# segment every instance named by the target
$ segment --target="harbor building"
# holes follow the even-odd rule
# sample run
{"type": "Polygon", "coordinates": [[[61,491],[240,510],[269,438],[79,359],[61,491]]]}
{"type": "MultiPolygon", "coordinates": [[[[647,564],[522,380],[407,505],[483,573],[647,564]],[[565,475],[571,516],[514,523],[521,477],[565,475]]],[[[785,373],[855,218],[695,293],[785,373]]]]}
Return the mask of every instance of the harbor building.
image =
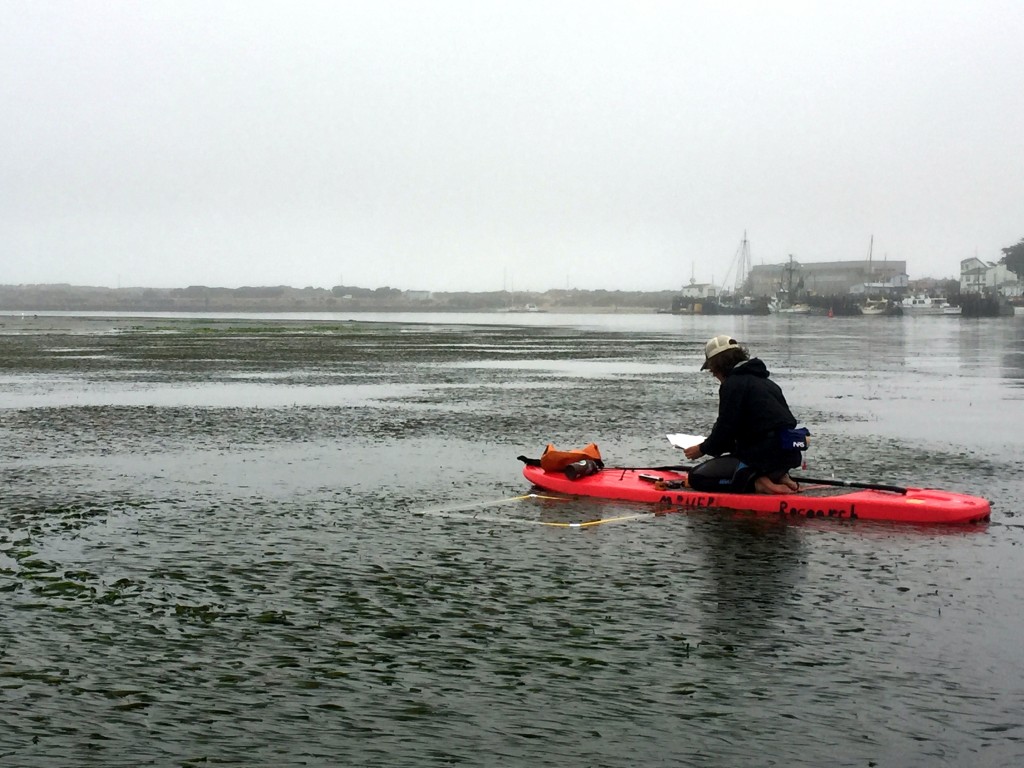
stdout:
{"type": "Polygon", "coordinates": [[[877,261],[868,260],[807,263],[793,260],[778,264],[752,266],[749,276],[749,294],[756,296],[773,296],[782,291],[794,295],[841,296],[853,293],[863,293],[866,285],[886,285],[891,290],[906,289],[908,281],[905,261],[877,261]]]}

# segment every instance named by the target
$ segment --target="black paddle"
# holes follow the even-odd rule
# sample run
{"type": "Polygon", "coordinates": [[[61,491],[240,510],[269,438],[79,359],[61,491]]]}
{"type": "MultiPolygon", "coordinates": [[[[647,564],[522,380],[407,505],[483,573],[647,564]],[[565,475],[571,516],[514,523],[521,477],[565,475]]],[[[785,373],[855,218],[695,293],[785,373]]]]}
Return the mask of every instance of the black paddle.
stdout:
{"type": "MultiPolygon", "coordinates": [[[[862,483],[843,480],[812,478],[790,475],[791,479],[798,482],[807,484],[833,486],[877,490],[891,492],[906,495],[908,491],[906,487],[884,484],[862,483]]],[[[628,468],[614,467],[609,469],[649,469],[653,471],[691,471],[694,466],[667,466],[663,467],[628,468]]],[[[648,478],[641,476],[644,480],[648,478]]]]}
{"type": "MultiPolygon", "coordinates": [[[[801,483],[875,490],[885,491],[905,495],[909,490],[905,487],[885,484],[863,483],[833,479],[811,478],[791,475],[791,479],[801,483]]],[[[609,467],[613,470],[625,470],[648,469],[654,471],[679,471],[688,472],[694,470],[697,465],[678,465],[676,466],[646,467],[609,467]]]]}
{"type": "Polygon", "coordinates": [[[655,471],[664,471],[687,472],[691,471],[696,468],[696,465],[673,465],[669,466],[657,466],[653,467],[649,466],[639,467],[610,467],[607,469],[620,470],[636,470],[643,469],[655,471]]]}
{"type": "MultiPolygon", "coordinates": [[[[906,487],[884,484],[862,483],[857,482],[833,479],[811,478],[790,475],[793,480],[802,483],[885,491],[905,495],[909,492],[906,487]]],[[[672,465],[670,466],[646,467],[608,467],[607,470],[634,470],[645,469],[655,471],[667,471],[688,472],[694,470],[697,465],[672,465]]],[[[539,459],[527,459],[523,456],[516,457],[525,463],[539,465],[539,459]]]]}
{"type": "Polygon", "coordinates": [[[887,491],[905,495],[909,491],[905,487],[883,484],[862,483],[832,479],[826,479],[791,476],[794,481],[803,483],[845,487],[887,491]]]}

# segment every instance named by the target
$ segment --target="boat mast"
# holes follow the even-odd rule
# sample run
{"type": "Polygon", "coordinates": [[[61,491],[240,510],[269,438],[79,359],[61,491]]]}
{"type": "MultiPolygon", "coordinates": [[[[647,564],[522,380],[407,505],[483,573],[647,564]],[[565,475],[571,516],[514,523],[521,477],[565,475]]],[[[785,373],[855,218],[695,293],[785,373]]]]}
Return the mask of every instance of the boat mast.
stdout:
{"type": "Polygon", "coordinates": [[[739,265],[736,281],[735,293],[738,295],[745,291],[747,280],[752,267],[749,245],[746,231],[744,231],[743,238],[741,243],[739,265]]]}
{"type": "Polygon", "coordinates": [[[867,273],[868,277],[864,295],[866,299],[870,299],[872,297],[873,283],[873,234],[872,234],[869,242],[868,265],[867,273]]]}
{"type": "Polygon", "coordinates": [[[788,276],[787,285],[787,300],[790,306],[793,304],[793,273],[794,269],[793,264],[794,260],[792,254],[789,254],[789,261],[787,269],[788,276]]]}
{"type": "Polygon", "coordinates": [[[744,231],[743,237],[723,280],[722,290],[727,292],[731,289],[733,296],[740,296],[744,293],[751,268],[751,260],[749,246],[746,231],[744,231]]]}

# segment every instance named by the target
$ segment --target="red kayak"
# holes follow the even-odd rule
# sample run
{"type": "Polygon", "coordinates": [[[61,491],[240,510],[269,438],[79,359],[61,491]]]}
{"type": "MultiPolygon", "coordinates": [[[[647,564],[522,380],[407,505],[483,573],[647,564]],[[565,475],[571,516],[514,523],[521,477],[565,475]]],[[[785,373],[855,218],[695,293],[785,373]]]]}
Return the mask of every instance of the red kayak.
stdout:
{"type": "Polygon", "coordinates": [[[788,517],[854,519],[935,524],[965,524],[988,520],[991,510],[989,501],[983,498],[939,490],[892,486],[846,483],[842,481],[802,480],[800,491],[781,495],[700,492],[681,486],[686,477],[685,471],[658,469],[627,469],[610,467],[577,479],[569,479],[563,471],[546,471],[538,466],[526,465],[522,471],[527,480],[543,490],[579,496],[647,503],[691,509],[727,509],[745,511],[760,515],[779,515],[788,517]]]}

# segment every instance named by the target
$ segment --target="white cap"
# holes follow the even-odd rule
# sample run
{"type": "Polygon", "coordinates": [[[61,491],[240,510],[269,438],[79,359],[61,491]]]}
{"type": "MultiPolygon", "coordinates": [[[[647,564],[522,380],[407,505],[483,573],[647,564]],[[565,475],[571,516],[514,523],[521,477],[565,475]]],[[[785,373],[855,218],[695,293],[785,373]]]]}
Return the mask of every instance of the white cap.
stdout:
{"type": "Polygon", "coordinates": [[[729,349],[741,349],[740,345],[735,339],[728,335],[717,335],[705,343],[705,361],[700,370],[706,370],[709,366],[709,361],[715,356],[729,349]]]}

